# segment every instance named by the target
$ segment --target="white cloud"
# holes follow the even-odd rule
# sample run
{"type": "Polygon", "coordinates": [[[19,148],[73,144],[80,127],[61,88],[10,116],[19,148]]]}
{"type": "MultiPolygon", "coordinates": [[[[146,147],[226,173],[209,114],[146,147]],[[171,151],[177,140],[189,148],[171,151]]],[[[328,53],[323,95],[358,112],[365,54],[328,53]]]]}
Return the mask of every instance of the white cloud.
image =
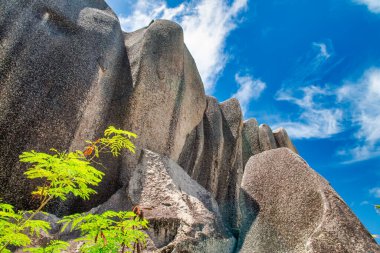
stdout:
{"type": "Polygon", "coordinates": [[[348,109],[351,115],[351,121],[353,125],[359,127],[359,130],[356,132],[355,137],[358,143],[352,149],[342,153],[346,155],[352,155],[354,161],[364,160],[376,156],[380,155],[380,77],[380,68],[372,68],[367,70],[359,80],[353,83],[349,83],[344,85],[337,91],[338,102],[346,102],[350,105],[348,109]]]}
{"type": "Polygon", "coordinates": [[[333,96],[332,92],[326,88],[322,88],[317,86],[312,85],[306,87],[300,88],[301,95],[296,96],[291,90],[286,90],[282,89],[278,91],[275,98],[280,101],[286,101],[294,104],[299,107],[300,112],[296,120],[292,121],[285,121],[275,124],[274,128],[280,127],[284,127],[292,138],[298,139],[307,138],[327,138],[342,131],[341,123],[343,114],[341,109],[326,107],[322,101],[325,98],[329,96],[333,96]]]}
{"type": "Polygon", "coordinates": [[[374,197],[379,198],[380,198],[380,187],[376,187],[369,190],[370,195],[371,193],[374,197]]]}
{"type": "Polygon", "coordinates": [[[380,0],[355,0],[353,1],[359,4],[366,5],[368,9],[372,12],[376,13],[380,13],[380,0]]]}
{"type": "Polygon", "coordinates": [[[241,105],[243,113],[243,116],[247,112],[249,104],[252,100],[258,99],[266,87],[266,84],[260,80],[254,78],[248,75],[240,76],[242,75],[236,74],[235,79],[239,86],[239,88],[235,94],[232,96],[238,99],[241,105]]]}
{"type": "Polygon", "coordinates": [[[314,41],[313,46],[317,47],[320,51],[318,56],[316,57],[321,57],[325,59],[331,58],[329,57],[331,56],[329,52],[328,53],[327,45],[324,43],[318,43],[315,42],[314,41]]]}
{"type": "Polygon", "coordinates": [[[230,4],[225,0],[192,0],[181,4],[174,8],[168,7],[166,2],[161,0],[138,0],[132,7],[132,11],[129,16],[121,16],[120,21],[122,26],[125,31],[133,31],[149,24],[152,19],[167,19],[172,20],[178,23],[183,27],[185,42],[194,58],[203,81],[205,85],[206,92],[211,93],[219,76],[223,70],[228,59],[228,55],[225,51],[225,42],[229,33],[234,30],[239,22],[238,16],[247,6],[247,0],[235,0],[230,4]]]}

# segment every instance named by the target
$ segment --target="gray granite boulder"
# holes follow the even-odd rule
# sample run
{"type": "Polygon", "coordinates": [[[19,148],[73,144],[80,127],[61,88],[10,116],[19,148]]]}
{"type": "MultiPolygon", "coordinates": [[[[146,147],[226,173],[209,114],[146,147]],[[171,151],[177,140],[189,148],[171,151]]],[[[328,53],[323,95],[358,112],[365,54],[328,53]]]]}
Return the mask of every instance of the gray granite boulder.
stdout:
{"type": "MultiPolygon", "coordinates": [[[[133,91],[128,104],[128,112],[124,120],[125,128],[139,135],[136,144],[141,149],[146,148],[155,152],[166,155],[176,161],[177,161],[184,145],[188,134],[201,122],[206,106],[206,101],[203,84],[193,59],[186,47],[183,40],[183,32],[181,27],[173,22],[162,20],[156,20],[149,26],[132,33],[125,34],[125,43],[131,67],[133,86],[133,91]]],[[[137,159],[129,158],[126,162],[128,168],[133,169],[137,163],[137,159]]],[[[127,170],[125,178],[133,172],[127,170]]]]}
{"type": "MultiPolygon", "coordinates": [[[[182,28],[172,22],[159,20],[147,27],[129,34],[123,33],[117,17],[103,0],[91,1],[87,0],[37,1],[27,4],[24,0],[0,2],[0,137],[0,190],[2,198],[20,208],[29,208],[33,207],[29,200],[33,184],[26,180],[22,173],[26,166],[18,164],[18,156],[23,151],[32,149],[47,152],[51,147],[61,150],[83,149],[86,144],[84,140],[93,140],[99,137],[107,126],[112,125],[132,131],[140,135],[136,142],[138,150],[145,147],[178,160],[187,136],[202,120],[206,104],[203,85],[194,61],[184,44],[182,28]]],[[[107,156],[102,162],[107,169],[102,184],[97,188],[98,194],[92,197],[91,201],[66,203],[53,205],[51,211],[58,214],[87,210],[105,201],[123,185],[127,183],[137,162],[136,158],[128,154],[118,160],[107,156]]]]}
{"type": "Polygon", "coordinates": [[[242,150],[242,131],[243,125],[242,118],[242,114],[239,102],[235,99],[231,99],[219,104],[215,98],[211,97],[207,97],[207,107],[201,124],[196,127],[188,137],[178,162],[190,176],[210,192],[214,196],[218,203],[225,222],[232,231],[237,231],[237,225],[239,217],[237,206],[239,191],[238,191],[243,171],[242,150]]]}
{"type": "MultiPolygon", "coordinates": [[[[124,39],[117,17],[103,0],[75,0],[38,0],[34,1],[14,0],[0,2],[0,156],[0,191],[2,200],[15,204],[17,208],[27,208],[34,207],[29,197],[33,186],[22,174],[26,166],[18,164],[18,157],[21,152],[32,149],[45,152],[52,148],[63,150],[84,148],[84,140],[97,138],[108,125],[114,125],[120,127],[123,123],[122,115],[126,114],[128,92],[132,86],[129,67],[125,52],[124,39]]],[[[83,203],[79,206],[86,210],[86,206],[96,205],[108,199],[119,187],[119,160],[109,159],[103,162],[107,169],[106,176],[99,188],[99,194],[93,197],[90,203],[83,203]]]]}
{"type": "Polygon", "coordinates": [[[228,172],[226,176],[221,176],[218,181],[218,189],[216,198],[219,204],[224,219],[236,236],[237,233],[240,214],[238,208],[239,188],[243,174],[242,140],[243,118],[240,104],[237,99],[233,98],[220,104],[223,117],[224,152],[223,155],[222,166],[227,169],[224,170],[228,172]]]}
{"type": "Polygon", "coordinates": [[[256,119],[250,119],[246,121],[243,123],[242,138],[243,166],[243,168],[251,156],[255,155],[261,152],[259,138],[259,127],[256,119]]]}
{"type": "Polygon", "coordinates": [[[296,148],[289,137],[285,129],[281,127],[273,131],[273,134],[278,148],[279,147],[286,147],[290,149],[294,152],[298,154],[298,152],[296,148]]]}
{"type": "Polygon", "coordinates": [[[277,148],[276,142],[274,136],[270,127],[266,124],[261,124],[259,127],[259,136],[260,148],[261,152],[277,148]]]}
{"type": "Polygon", "coordinates": [[[147,252],[205,252],[214,253],[232,252],[234,248],[236,240],[228,231],[223,224],[219,211],[218,206],[211,194],[190,177],[183,169],[172,160],[166,157],[147,150],[143,150],[136,169],[135,169],[129,185],[128,194],[134,206],[138,206],[144,211],[144,215],[150,222],[150,228],[148,232],[150,238],[148,245],[147,252]]]}
{"type": "Polygon", "coordinates": [[[242,181],[241,190],[240,207],[243,215],[241,233],[239,240],[239,248],[241,253],[274,253],[290,252],[295,253],[307,252],[351,253],[371,253],[380,252],[380,248],[368,232],[340,197],[331,187],[329,183],[308,166],[306,162],[288,148],[279,148],[255,155],[247,163],[242,181]]]}

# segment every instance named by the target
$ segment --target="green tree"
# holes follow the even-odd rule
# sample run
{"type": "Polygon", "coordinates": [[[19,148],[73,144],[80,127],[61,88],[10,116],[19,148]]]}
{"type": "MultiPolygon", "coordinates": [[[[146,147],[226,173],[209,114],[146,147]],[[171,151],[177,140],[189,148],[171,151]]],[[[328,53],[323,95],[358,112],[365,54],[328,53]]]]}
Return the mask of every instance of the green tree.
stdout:
{"type": "MultiPolygon", "coordinates": [[[[34,219],[52,199],[66,200],[69,194],[87,200],[91,195],[97,192],[92,188],[96,186],[102,181],[104,173],[96,169],[93,164],[102,164],[95,160],[103,153],[111,153],[114,157],[119,156],[122,150],[126,149],[133,153],[135,152],[135,147],[130,138],[137,138],[136,134],[110,126],[105,131],[103,137],[95,141],[87,141],[88,145],[83,152],[78,150],[74,152],[60,152],[51,148],[51,154],[33,151],[23,152],[20,156],[20,162],[32,164],[24,173],[28,179],[37,180],[42,183],[31,194],[40,201],[40,205],[35,211],[15,211],[12,205],[0,202],[0,252],[10,252],[7,246],[26,246],[31,244],[31,236],[38,235],[42,232],[47,233],[51,228],[49,223],[45,221],[34,219]]],[[[95,252],[94,249],[110,249],[106,252],[117,252],[119,246],[123,252],[133,244],[145,243],[146,234],[139,230],[147,228],[147,221],[137,216],[132,212],[114,212],[110,211],[103,214],[77,214],[63,218],[61,222],[65,224],[64,228],[71,223],[71,229],[80,229],[83,236],[77,240],[85,241],[82,247],[82,252],[95,252]],[[95,243],[88,243],[92,236],[95,243]],[[103,239],[103,244],[98,240],[99,236],[103,239]]],[[[24,249],[30,252],[59,252],[69,245],[65,241],[53,240],[45,247],[37,247],[24,249]]]]}

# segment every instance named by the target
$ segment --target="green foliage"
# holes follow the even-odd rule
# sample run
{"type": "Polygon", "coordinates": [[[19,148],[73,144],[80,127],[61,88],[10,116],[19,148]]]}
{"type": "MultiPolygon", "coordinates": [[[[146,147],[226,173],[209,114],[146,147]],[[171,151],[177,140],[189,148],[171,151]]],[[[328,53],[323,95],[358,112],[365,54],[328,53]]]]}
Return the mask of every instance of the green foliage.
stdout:
{"type": "Polygon", "coordinates": [[[41,247],[27,248],[23,249],[23,251],[33,253],[59,253],[68,248],[69,244],[68,242],[57,240],[53,240],[45,247],[41,247]]]}
{"type": "Polygon", "coordinates": [[[118,252],[118,249],[122,249],[123,252],[128,249],[133,249],[135,243],[140,243],[145,244],[147,235],[140,230],[147,228],[148,223],[147,220],[141,218],[133,212],[120,212],[108,211],[101,214],[76,214],[64,217],[59,223],[63,223],[62,232],[70,225],[71,230],[81,230],[81,237],[76,240],[84,242],[81,248],[81,252],[118,252]]]}
{"type": "Polygon", "coordinates": [[[53,155],[33,151],[29,152],[23,152],[20,156],[20,162],[29,163],[33,164],[24,174],[30,179],[44,179],[45,182],[43,186],[39,186],[32,194],[36,195],[41,198],[46,200],[50,198],[59,198],[62,200],[66,200],[68,194],[72,193],[75,196],[81,197],[83,199],[89,199],[90,195],[97,192],[88,186],[97,186],[101,181],[104,173],[94,168],[81,151],[65,153],[61,153],[56,150],[52,149],[54,153],[53,155]]]}
{"type": "Polygon", "coordinates": [[[30,212],[21,212],[23,211],[15,212],[13,205],[5,204],[6,203],[0,203],[0,252],[11,252],[5,248],[9,244],[16,246],[25,246],[30,244],[31,240],[29,236],[33,236],[34,235],[39,236],[42,231],[48,234],[48,230],[51,228],[49,223],[45,221],[39,220],[33,220],[26,218],[30,212]]]}
{"type": "Polygon", "coordinates": [[[87,141],[90,145],[85,149],[85,155],[90,155],[94,153],[93,157],[99,157],[99,153],[101,152],[105,153],[110,152],[114,156],[119,156],[122,149],[128,149],[131,153],[135,153],[135,146],[130,140],[130,138],[137,138],[137,135],[131,132],[123,130],[111,126],[106,129],[104,133],[104,137],[97,140],[93,142],[87,141]]]}
{"type": "MultiPolygon", "coordinates": [[[[51,200],[57,198],[65,201],[70,194],[86,200],[96,192],[92,187],[97,186],[101,181],[104,174],[91,165],[94,163],[102,165],[94,160],[99,158],[101,153],[110,153],[114,156],[119,156],[122,150],[126,149],[131,152],[135,153],[135,147],[130,138],[137,138],[136,134],[110,126],[105,131],[103,137],[93,142],[87,141],[90,145],[83,151],[67,152],[60,152],[51,148],[52,154],[33,151],[24,152],[19,156],[20,162],[32,164],[24,173],[28,179],[34,180],[38,179],[42,184],[31,193],[42,202],[36,211],[23,211],[15,212],[14,206],[0,202],[0,252],[11,252],[7,249],[7,245],[20,246],[26,246],[31,244],[31,236],[39,236],[42,231],[47,234],[51,228],[49,222],[33,219],[51,200]]],[[[133,212],[117,212],[109,211],[102,214],[75,214],[64,218],[59,222],[64,224],[64,230],[69,224],[72,230],[80,230],[82,237],[76,240],[84,241],[81,252],[118,252],[121,247],[122,252],[136,245],[145,244],[147,235],[140,230],[147,228],[148,222],[138,216],[133,212]]],[[[32,253],[57,253],[67,248],[69,243],[53,239],[46,247],[38,247],[23,249],[32,253]]]]}

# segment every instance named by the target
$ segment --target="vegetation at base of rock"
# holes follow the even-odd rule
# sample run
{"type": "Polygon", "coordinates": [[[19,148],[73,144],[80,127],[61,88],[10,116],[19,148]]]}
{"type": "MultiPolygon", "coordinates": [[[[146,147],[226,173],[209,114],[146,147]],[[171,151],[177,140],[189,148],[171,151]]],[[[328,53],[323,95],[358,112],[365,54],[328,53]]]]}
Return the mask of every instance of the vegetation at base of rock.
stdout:
{"type": "Polygon", "coordinates": [[[64,250],[68,248],[69,244],[69,243],[64,241],[58,240],[51,240],[47,246],[45,247],[39,247],[29,248],[25,248],[24,251],[32,253],[60,253],[64,250]]]}
{"type": "Polygon", "coordinates": [[[51,227],[49,223],[45,221],[39,220],[34,220],[26,218],[25,217],[32,212],[28,211],[20,211],[16,212],[13,206],[9,204],[4,203],[0,203],[0,252],[12,252],[5,248],[7,245],[20,246],[25,246],[30,244],[31,240],[29,236],[37,235],[38,237],[42,231],[48,234],[48,231],[51,227]]]}
{"type": "Polygon", "coordinates": [[[123,253],[128,249],[133,250],[136,244],[145,246],[147,235],[140,230],[146,229],[148,224],[146,220],[140,217],[133,212],[129,211],[119,212],[107,211],[100,215],[88,214],[76,214],[64,217],[59,223],[63,223],[62,232],[71,224],[70,230],[80,230],[82,236],[76,240],[81,241],[85,243],[81,246],[81,252],[116,252],[121,248],[123,253]]]}
{"type": "MultiPolygon", "coordinates": [[[[92,188],[98,185],[102,180],[104,173],[95,168],[93,164],[102,165],[96,159],[100,158],[101,153],[111,153],[114,157],[119,156],[122,150],[126,149],[134,154],[135,147],[130,138],[137,138],[136,134],[110,126],[105,131],[103,137],[95,141],[87,141],[88,145],[84,151],[66,152],[60,152],[55,149],[51,149],[52,154],[33,151],[24,152],[19,156],[20,162],[32,164],[23,174],[30,180],[39,180],[40,184],[32,193],[33,199],[39,201],[41,205],[34,211],[16,211],[12,205],[0,202],[0,252],[11,252],[8,246],[25,247],[32,243],[32,236],[39,237],[41,233],[48,234],[52,226],[46,221],[34,219],[52,199],[66,200],[70,194],[85,200],[97,192],[92,188]]],[[[81,230],[81,237],[75,240],[83,242],[80,252],[113,252],[124,251],[145,245],[147,235],[140,230],[147,228],[148,221],[133,212],[120,212],[108,211],[102,214],[76,214],[64,217],[59,223],[63,223],[63,231],[70,224],[71,230],[81,230]]],[[[44,247],[34,247],[24,248],[23,251],[34,253],[50,253],[61,252],[68,247],[69,243],[58,240],[52,240],[44,247]]]]}

